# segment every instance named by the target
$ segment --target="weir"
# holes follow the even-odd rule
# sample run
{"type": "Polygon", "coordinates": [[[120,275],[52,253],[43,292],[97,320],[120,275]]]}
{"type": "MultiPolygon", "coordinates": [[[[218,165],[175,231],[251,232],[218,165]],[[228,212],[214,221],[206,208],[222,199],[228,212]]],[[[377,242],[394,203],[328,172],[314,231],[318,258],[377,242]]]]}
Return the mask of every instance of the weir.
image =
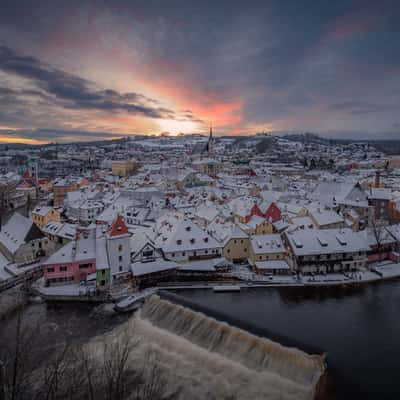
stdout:
{"type": "Polygon", "coordinates": [[[315,346],[302,342],[290,337],[260,327],[256,325],[231,316],[198,303],[176,293],[164,290],[158,290],[158,294],[160,298],[165,299],[176,304],[185,306],[195,311],[197,311],[233,326],[240,328],[253,334],[259,336],[264,337],[288,347],[294,347],[300,349],[309,354],[317,354],[325,356],[325,352],[321,349],[315,346]]]}
{"type": "MultiPolygon", "coordinates": [[[[138,323],[136,329],[145,329],[147,338],[155,334],[155,328],[158,335],[182,342],[176,349],[180,358],[193,357],[199,361],[199,356],[194,356],[195,352],[204,356],[206,361],[209,357],[220,360],[221,366],[216,371],[220,376],[221,382],[235,377],[237,381],[243,380],[243,384],[253,382],[253,398],[280,398],[309,399],[314,398],[317,384],[325,370],[324,356],[318,355],[310,355],[298,349],[285,347],[268,339],[263,338],[185,307],[157,297],[153,296],[146,301],[137,318],[138,323]],[[184,347],[182,341],[186,343],[184,347]]],[[[215,369],[216,360],[212,364],[204,365],[204,360],[198,367],[210,370],[215,369]]],[[[252,398],[243,395],[237,398],[252,398]]],[[[167,346],[168,350],[172,347],[171,342],[167,346]]]]}

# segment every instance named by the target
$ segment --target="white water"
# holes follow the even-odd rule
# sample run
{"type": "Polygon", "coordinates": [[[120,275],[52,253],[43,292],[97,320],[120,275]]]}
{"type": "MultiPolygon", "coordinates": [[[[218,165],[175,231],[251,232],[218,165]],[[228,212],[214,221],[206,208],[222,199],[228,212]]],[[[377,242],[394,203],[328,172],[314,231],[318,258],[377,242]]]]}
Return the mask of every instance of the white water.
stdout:
{"type": "Polygon", "coordinates": [[[186,308],[152,296],[138,315],[111,333],[114,340],[127,331],[131,334],[142,339],[132,362],[138,362],[146,353],[151,352],[163,370],[168,383],[168,390],[175,391],[179,389],[179,399],[204,400],[219,399],[223,400],[234,399],[252,400],[259,399],[290,400],[313,399],[315,386],[318,379],[323,372],[323,357],[309,355],[296,349],[290,349],[268,340],[253,335],[186,308]]]}

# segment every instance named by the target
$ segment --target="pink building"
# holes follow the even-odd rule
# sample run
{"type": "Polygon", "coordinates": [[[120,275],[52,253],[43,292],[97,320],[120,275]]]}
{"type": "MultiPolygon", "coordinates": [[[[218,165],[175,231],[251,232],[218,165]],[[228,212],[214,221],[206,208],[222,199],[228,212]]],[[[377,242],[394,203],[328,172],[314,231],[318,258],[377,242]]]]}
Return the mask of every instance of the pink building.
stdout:
{"type": "Polygon", "coordinates": [[[90,235],[90,236],[77,240],[71,241],[50,257],[43,266],[43,269],[46,285],[61,283],[86,281],[88,274],[96,273],[96,242],[95,235],[90,235]]]}
{"type": "Polygon", "coordinates": [[[51,256],[43,265],[44,276],[46,285],[74,282],[86,281],[89,274],[97,273],[97,267],[102,273],[97,277],[101,286],[114,280],[131,274],[130,241],[130,234],[126,226],[122,217],[118,215],[109,228],[105,226],[97,226],[96,228],[80,233],[80,237],[68,243],[51,256]]]}

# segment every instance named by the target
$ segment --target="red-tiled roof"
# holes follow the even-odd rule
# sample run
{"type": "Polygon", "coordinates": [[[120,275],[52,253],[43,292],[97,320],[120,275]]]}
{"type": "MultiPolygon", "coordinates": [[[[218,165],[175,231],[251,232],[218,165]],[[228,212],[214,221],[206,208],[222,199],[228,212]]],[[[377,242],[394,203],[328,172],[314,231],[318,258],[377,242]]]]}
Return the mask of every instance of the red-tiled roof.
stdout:
{"type": "Polygon", "coordinates": [[[127,226],[126,226],[122,217],[123,216],[118,215],[116,219],[113,222],[110,228],[109,232],[109,236],[115,236],[127,234],[129,233],[127,226]]]}

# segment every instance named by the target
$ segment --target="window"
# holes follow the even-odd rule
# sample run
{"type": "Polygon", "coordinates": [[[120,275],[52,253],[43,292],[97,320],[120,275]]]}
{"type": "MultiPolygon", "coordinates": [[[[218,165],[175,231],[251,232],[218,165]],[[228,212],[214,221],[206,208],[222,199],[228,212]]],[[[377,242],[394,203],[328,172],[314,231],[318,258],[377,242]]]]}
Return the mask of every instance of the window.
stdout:
{"type": "Polygon", "coordinates": [[[191,240],[190,238],[190,243],[193,244],[195,243],[195,239],[193,237],[191,240]]]}
{"type": "Polygon", "coordinates": [[[122,266],[119,266],[119,270],[121,273],[122,269],[122,266]]]}
{"type": "Polygon", "coordinates": [[[123,251],[123,245],[120,244],[118,247],[118,251],[121,251],[119,252],[123,251]]]}
{"type": "Polygon", "coordinates": [[[247,248],[244,248],[244,252],[247,252],[247,248]]]}
{"type": "Polygon", "coordinates": [[[205,254],[208,254],[208,250],[205,250],[205,254]]]}
{"type": "Polygon", "coordinates": [[[231,250],[229,249],[227,249],[227,253],[229,254],[231,250]]]}
{"type": "Polygon", "coordinates": [[[204,242],[207,243],[208,243],[208,237],[206,237],[205,239],[204,237],[204,242]]]}
{"type": "Polygon", "coordinates": [[[48,269],[47,267],[47,272],[50,273],[54,272],[54,268],[53,267],[49,267],[48,269]]]}
{"type": "Polygon", "coordinates": [[[154,253],[153,250],[147,250],[142,252],[143,257],[152,257],[154,253]]]}
{"type": "Polygon", "coordinates": [[[243,244],[243,238],[241,241],[240,239],[240,243],[243,244]]]}
{"type": "Polygon", "coordinates": [[[182,256],[185,256],[185,252],[182,252],[182,256]]]}
{"type": "Polygon", "coordinates": [[[182,244],[182,240],[178,239],[177,241],[177,245],[181,245],[182,244]]]}
{"type": "Polygon", "coordinates": [[[174,257],[175,257],[175,253],[172,253],[171,256],[174,257]]]}
{"type": "Polygon", "coordinates": [[[67,266],[61,266],[60,268],[60,272],[64,272],[68,270],[67,266]]]}
{"type": "Polygon", "coordinates": [[[91,267],[93,265],[89,263],[86,264],[81,264],[79,265],[79,269],[86,269],[91,267]]]}
{"type": "Polygon", "coordinates": [[[120,254],[119,258],[119,262],[122,262],[122,256],[120,254]]]}

